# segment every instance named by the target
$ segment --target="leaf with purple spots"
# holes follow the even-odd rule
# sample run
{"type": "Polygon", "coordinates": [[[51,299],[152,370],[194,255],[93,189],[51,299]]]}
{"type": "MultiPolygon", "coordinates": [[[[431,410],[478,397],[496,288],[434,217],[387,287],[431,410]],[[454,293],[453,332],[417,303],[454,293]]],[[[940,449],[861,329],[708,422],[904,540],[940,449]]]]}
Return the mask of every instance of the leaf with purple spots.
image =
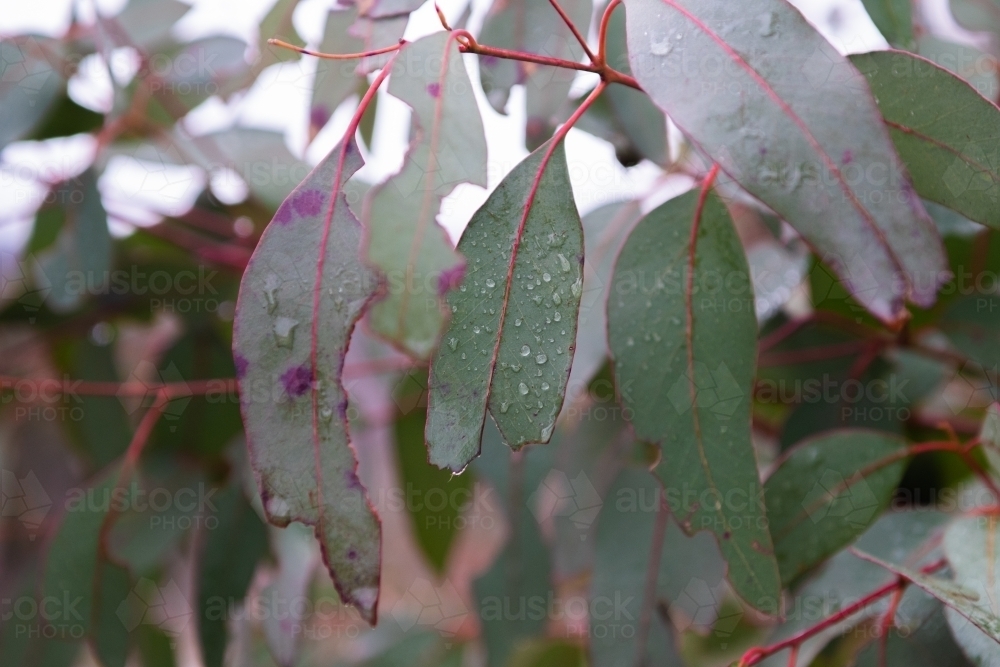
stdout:
{"type": "Polygon", "coordinates": [[[438,32],[405,46],[400,50],[388,91],[414,109],[414,136],[401,171],[373,191],[366,207],[367,234],[366,251],[369,262],[387,275],[387,292],[371,311],[372,328],[382,337],[413,356],[426,358],[435,347],[448,317],[441,298],[461,277],[464,263],[436,219],[443,198],[462,182],[486,186],[486,145],[484,131],[470,81],[456,41],[450,33],[438,32]]]}
{"type": "Polygon", "coordinates": [[[527,444],[548,442],[561,408],[572,361],[583,286],[583,232],[570,184],[563,145],[556,146],[546,164],[547,143],[526,158],[503,181],[473,217],[457,248],[467,259],[468,272],[459,290],[448,294],[452,320],[430,367],[428,417],[425,432],[432,464],[460,471],[478,454],[487,411],[491,413],[505,441],[515,449],[527,444]]]}
{"type": "Polygon", "coordinates": [[[331,152],[285,200],[266,229],[243,277],[234,325],[234,355],[240,387],[241,404],[252,464],[258,479],[268,520],[278,526],[297,521],[313,526],[322,547],[324,559],[343,600],[357,606],[367,621],[375,621],[379,587],[380,553],[380,525],[356,473],[356,460],[350,444],[346,414],[347,397],[341,382],[343,361],[355,323],[375,292],[379,281],[359,260],[362,229],[348,206],[343,190],[345,182],[364,164],[350,131],[347,140],[331,152]]]}

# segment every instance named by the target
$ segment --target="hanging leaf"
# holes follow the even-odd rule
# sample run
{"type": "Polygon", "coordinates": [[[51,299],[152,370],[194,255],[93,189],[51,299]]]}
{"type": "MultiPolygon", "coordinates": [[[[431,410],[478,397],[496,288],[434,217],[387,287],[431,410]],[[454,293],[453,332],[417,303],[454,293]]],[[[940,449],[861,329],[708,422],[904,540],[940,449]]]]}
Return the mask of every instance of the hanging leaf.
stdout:
{"type": "Polygon", "coordinates": [[[864,78],[784,0],[755,0],[749,5],[721,0],[626,0],[630,64],[640,84],[685,134],[734,180],[796,228],[838,274],[855,297],[882,321],[898,324],[904,316],[904,299],[929,307],[947,273],[942,245],[894,150],[864,78]]]}
{"type": "Polygon", "coordinates": [[[756,319],[747,263],[724,205],[715,194],[691,192],[667,202],[646,216],[634,229],[617,259],[608,302],[609,342],[624,406],[632,411],[637,438],[661,445],[662,457],[655,471],[664,483],[671,510],[689,532],[709,528],[718,539],[729,568],[728,576],[738,594],[757,609],[775,603],[780,585],[764,509],[760,500],[757,468],[750,437],[751,398],[756,354],[756,319]]]}
{"type": "Polygon", "coordinates": [[[862,0],[866,10],[876,26],[889,43],[896,48],[911,50],[915,48],[914,30],[912,12],[912,0],[862,0]]]}
{"type": "Polygon", "coordinates": [[[877,520],[888,504],[905,468],[906,444],[902,439],[873,431],[846,430],[830,432],[799,444],[787,454],[764,486],[767,514],[782,583],[788,585],[804,572],[851,542],[877,520]]]}
{"type": "MultiPolygon", "coordinates": [[[[271,528],[270,532],[278,568],[274,581],[263,590],[260,595],[263,607],[269,609],[278,609],[292,601],[308,599],[309,589],[318,559],[310,531],[301,524],[294,523],[283,529],[271,528]]],[[[294,667],[298,662],[303,638],[302,627],[308,620],[308,606],[293,604],[288,606],[288,613],[267,615],[262,621],[265,640],[273,658],[280,667],[294,667]]]]}
{"type": "Polygon", "coordinates": [[[234,323],[233,342],[241,405],[253,467],[258,478],[268,520],[281,527],[295,520],[314,526],[323,549],[324,560],[344,601],[358,606],[364,618],[374,623],[379,583],[380,551],[380,524],[356,475],[357,462],[350,446],[346,413],[347,396],[341,382],[343,361],[355,322],[376,290],[376,279],[358,260],[362,230],[344,198],[343,184],[364,164],[352,135],[328,155],[289,196],[265,231],[243,277],[234,323]]]}
{"type": "Polygon", "coordinates": [[[665,590],[673,567],[671,545],[664,541],[668,523],[668,511],[663,499],[661,485],[645,470],[627,469],[621,473],[611,489],[598,517],[596,558],[590,596],[592,610],[614,609],[613,613],[593,614],[590,619],[591,653],[595,667],[608,667],[630,665],[681,665],[673,629],[667,612],[674,599],[665,590]]]}
{"type": "Polygon", "coordinates": [[[467,259],[467,275],[460,289],[447,297],[453,317],[431,365],[429,407],[426,435],[431,463],[460,472],[477,454],[487,408],[507,443],[516,450],[526,444],[549,442],[562,405],[571,364],[583,281],[583,241],[581,224],[572,194],[563,145],[556,146],[547,162],[548,143],[531,154],[505,178],[471,220],[457,248],[467,259]]]}
{"type": "Polygon", "coordinates": [[[464,263],[435,219],[442,199],[462,182],[486,186],[486,144],[482,122],[457,42],[450,33],[438,32],[400,48],[388,92],[410,105],[415,114],[416,136],[410,146],[402,170],[371,192],[366,208],[367,231],[366,252],[369,262],[388,277],[388,292],[371,308],[370,319],[374,331],[415,357],[427,358],[437,343],[447,316],[439,299],[460,282],[464,263]]]}
{"type": "MultiPolygon", "coordinates": [[[[312,140],[329,121],[333,113],[344,100],[358,89],[360,83],[367,83],[357,71],[357,61],[329,60],[318,59],[316,65],[316,69],[309,110],[309,136],[312,140]]],[[[357,19],[357,10],[353,8],[332,10],[328,12],[322,40],[318,50],[325,53],[359,53],[366,50],[365,41],[352,34],[350,30],[357,19]]]]}
{"type": "MultiPolygon", "coordinates": [[[[526,142],[528,149],[533,151],[550,137],[555,126],[554,118],[566,101],[576,72],[513,60],[485,57],[479,60],[480,76],[484,91],[492,107],[500,113],[504,114],[511,88],[515,85],[525,85],[527,113],[526,142]]],[[[583,49],[548,0],[509,0],[494,3],[485,19],[480,39],[484,44],[578,62],[583,56],[583,49]]],[[[560,4],[583,36],[588,34],[593,5],[585,0],[563,0],[560,4]]]]}
{"type": "Polygon", "coordinates": [[[237,477],[215,497],[214,523],[205,522],[211,529],[205,531],[205,542],[201,552],[198,587],[199,635],[205,667],[221,667],[227,644],[227,622],[231,614],[244,599],[258,562],[268,549],[266,528],[245,498],[237,477]],[[238,543],[239,549],[232,549],[238,543]]]}
{"type": "Polygon", "coordinates": [[[906,164],[917,192],[923,197],[948,207],[977,222],[1000,229],[1000,137],[995,129],[1000,125],[1000,109],[961,79],[929,61],[903,52],[884,51],[851,56],[851,61],[867,78],[900,156],[906,164]]]}

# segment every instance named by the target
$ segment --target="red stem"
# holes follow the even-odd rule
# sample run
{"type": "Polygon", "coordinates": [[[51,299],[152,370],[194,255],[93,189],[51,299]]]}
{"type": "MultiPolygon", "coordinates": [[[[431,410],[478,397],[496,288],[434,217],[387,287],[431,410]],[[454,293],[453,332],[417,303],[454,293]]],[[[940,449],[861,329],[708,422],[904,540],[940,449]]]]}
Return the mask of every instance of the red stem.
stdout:
{"type": "Polygon", "coordinates": [[[606,66],[606,40],[608,27],[611,16],[615,8],[621,4],[622,0],[612,0],[606,8],[602,16],[599,28],[598,42],[599,46],[598,61],[601,65],[606,66]]]}
{"type": "Polygon", "coordinates": [[[570,18],[563,9],[557,0],[549,0],[554,9],[558,13],[581,46],[591,62],[597,63],[597,57],[591,50],[585,39],[570,18]]]}

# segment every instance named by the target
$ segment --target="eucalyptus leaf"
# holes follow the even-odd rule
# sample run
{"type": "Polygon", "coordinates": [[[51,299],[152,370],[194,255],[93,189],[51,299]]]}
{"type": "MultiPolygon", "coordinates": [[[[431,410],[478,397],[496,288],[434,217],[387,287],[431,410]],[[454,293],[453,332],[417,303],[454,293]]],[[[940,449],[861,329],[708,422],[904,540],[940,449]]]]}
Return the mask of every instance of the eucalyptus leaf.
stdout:
{"type": "Polygon", "coordinates": [[[25,35],[15,38],[4,38],[0,45],[0,108],[3,114],[3,122],[0,126],[0,148],[29,134],[42,120],[61,94],[65,85],[61,61],[64,56],[64,49],[58,41],[46,37],[25,35]]]}
{"type": "Polygon", "coordinates": [[[457,248],[467,260],[467,275],[460,288],[447,298],[453,316],[431,365],[429,407],[426,435],[431,463],[459,472],[477,455],[487,408],[507,443],[516,450],[526,444],[549,442],[563,402],[572,359],[583,281],[583,242],[581,224],[572,195],[563,145],[556,146],[547,163],[544,159],[551,145],[546,144],[530,155],[505,178],[471,220],[457,248]]]}
{"type": "Polygon", "coordinates": [[[734,180],[796,228],[838,274],[855,298],[884,322],[898,324],[904,317],[904,300],[926,307],[933,304],[946,267],[942,244],[897,155],[864,77],[808,24],[796,9],[783,0],[755,0],[738,4],[725,0],[626,0],[629,59],[638,82],[698,148],[734,180]]]}
{"type": "Polygon", "coordinates": [[[450,33],[439,32],[402,46],[394,63],[388,92],[408,104],[414,112],[417,129],[400,172],[372,191],[366,204],[366,256],[370,264],[386,274],[388,289],[370,311],[371,326],[378,334],[413,356],[427,358],[437,343],[448,317],[440,299],[459,282],[463,272],[463,261],[436,220],[442,199],[461,183],[486,186],[486,146],[484,130],[458,43],[450,33]]]}
{"type": "MultiPolygon", "coordinates": [[[[955,583],[977,595],[979,604],[989,610],[995,619],[1000,616],[1000,585],[997,578],[1000,573],[1000,559],[997,554],[998,517],[994,516],[970,517],[957,518],[946,530],[943,543],[945,554],[954,573],[955,583]]],[[[973,663],[982,667],[997,667],[1000,663],[1000,626],[986,631],[968,619],[956,609],[948,608],[946,612],[947,620],[954,636],[965,654],[973,663]]]]}
{"type": "Polygon", "coordinates": [[[896,48],[912,50],[916,45],[914,38],[914,31],[911,0],[862,0],[869,15],[876,26],[889,43],[896,48]]]}
{"type": "Polygon", "coordinates": [[[851,542],[873,524],[888,504],[905,468],[906,445],[902,439],[874,431],[845,430],[829,432],[801,443],[789,451],[764,486],[767,514],[782,582],[786,585],[815,565],[851,542]]]}
{"type": "Polygon", "coordinates": [[[995,129],[1000,125],[1000,109],[964,81],[946,70],[924,59],[902,52],[883,51],[851,56],[851,61],[868,80],[900,156],[906,164],[917,192],[923,197],[953,209],[971,220],[1000,229],[1000,137],[995,129]]]}
{"type": "Polygon", "coordinates": [[[715,194],[692,192],[664,203],[641,220],[627,240],[617,260],[608,303],[608,331],[617,384],[639,439],[660,445],[662,453],[656,472],[664,484],[671,510],[689,532],[709,528],[716,536],[729,567],[728,577],[737,593],[756,609],[772,608],[781,587],[762,500],[750,430],[751,397],[756,355],[756,318],[747,262],[724,205],[715,194]]]}
{"type": "Polygon", "coordinates": [[[376,278],[360,263],[361,229],[344,196],[343,184],[364,163],[352,136],[328,155],[290,195],[265,231],[243,277],[234,323],[233,346],[243,415],[251,457],[258,478],[268,520],[279,527],[296,520],[313,526],[323,548],[324,560],[344,601],[358,606],[364,618],[374,622],[379,589],[380,525],[356,473],[357,464],[348,440],[346,393],[342,384],[343,361],[355,322],[376,290],[376,278]]]}

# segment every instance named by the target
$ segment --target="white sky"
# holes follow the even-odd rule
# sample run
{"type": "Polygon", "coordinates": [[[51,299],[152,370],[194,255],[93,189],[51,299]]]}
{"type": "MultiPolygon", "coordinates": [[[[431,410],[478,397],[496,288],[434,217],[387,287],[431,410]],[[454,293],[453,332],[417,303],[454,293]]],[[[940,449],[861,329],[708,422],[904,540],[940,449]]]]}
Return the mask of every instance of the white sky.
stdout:
{"type": "MultiPolygon", "coordinates": [[[[279,64],[267,69],[251,89],[226,103],[214,97],[193,111],[184,123],[193,135],[236,125],[282,130],[290,150],[314,164],[339,141],[353,111],[351,99],[340,108],[327,128],[307,147],[307,114],[314,61],[306,56],[297,62],[279,64]]],[[[26,239],[41,188],[30,183],[32,173],[69,174],[84,169],[92,151],[92,142],[84,136],[65,139],[11,145],[0,156],[0,245],[9,249],[26,239]]],[[[618,165],[611,145],[575,129],[566,138],[574,192],[582,214],[606,202],[647,194],[660,170],[646,162],[627,170],[618,165]]],[[[257,26],[275,0],[187,0],[194,8],[174,27],[174,36],[183,40],[219,33],[235,35],[252,44],[257,40],[257,26]]],[[[886,47],[864,10],[860,0],[795,0],[807,18],[842,50],[854,52],[886,47]]],[[[106,199],[125,200],[166,212],[178,212],[191,205],[205,177],[194,171],[168,175],[154,196],[136,186],[137,167],[116,163],[100,184],[106,199]]],[[[524,94],[514,93],[506,118],[490,109],[476,86],[489,148],[489,190],[527,154],[523,146],[524,94]]],[[[360,176],[369,182],[386,178],[400,167],[405,150],[410,109],[383,92],[379,98],[375,145],[360,176]]],[[[68,26],[71,0],[2,1],[0,36],[28,31],[59,36],[68,26]]],[[[78,103],[97,108],[109,105],[111,87],[103,64],[94,56],[71,82],[70,94],[78,103]]],[[[489,191],[463,184],[445,202],[439,218],[455,239],[489,191]]],[[[302,0],[293,17],[298,33],[312,46],[319,44],[327,10],[333,0],[302,0]]],[[[430,2],[412,15],[405,37],[412,40],[441,28],[430,2]]],[[[103,14],[114,14],[126,0],[75,0],[82,17],[92,16],[95,5],[103,14]]],[[[491,0],[472,0],[474,9],[469,28],[476,32],[491,0]]],[[[467,0],[439,0],[446,15],[456,19],[467,0]]],[[[217,191],[221,198],[240,196],[242,187],[230,185],[217,191]]],[[[465,56],[472,80],[478,81],[475,57],[465,56]]],[[[581,91],[594,84],[585,73],[576,81],[581,91]]],[[[128,58],[114,64],[116,71],[129,69],[128,58]]],[[[115,233],[127,233],[127,227],[114,223],[115,233]]],[[[934,0],[937,6],[948,0],[934,0]]]]}

